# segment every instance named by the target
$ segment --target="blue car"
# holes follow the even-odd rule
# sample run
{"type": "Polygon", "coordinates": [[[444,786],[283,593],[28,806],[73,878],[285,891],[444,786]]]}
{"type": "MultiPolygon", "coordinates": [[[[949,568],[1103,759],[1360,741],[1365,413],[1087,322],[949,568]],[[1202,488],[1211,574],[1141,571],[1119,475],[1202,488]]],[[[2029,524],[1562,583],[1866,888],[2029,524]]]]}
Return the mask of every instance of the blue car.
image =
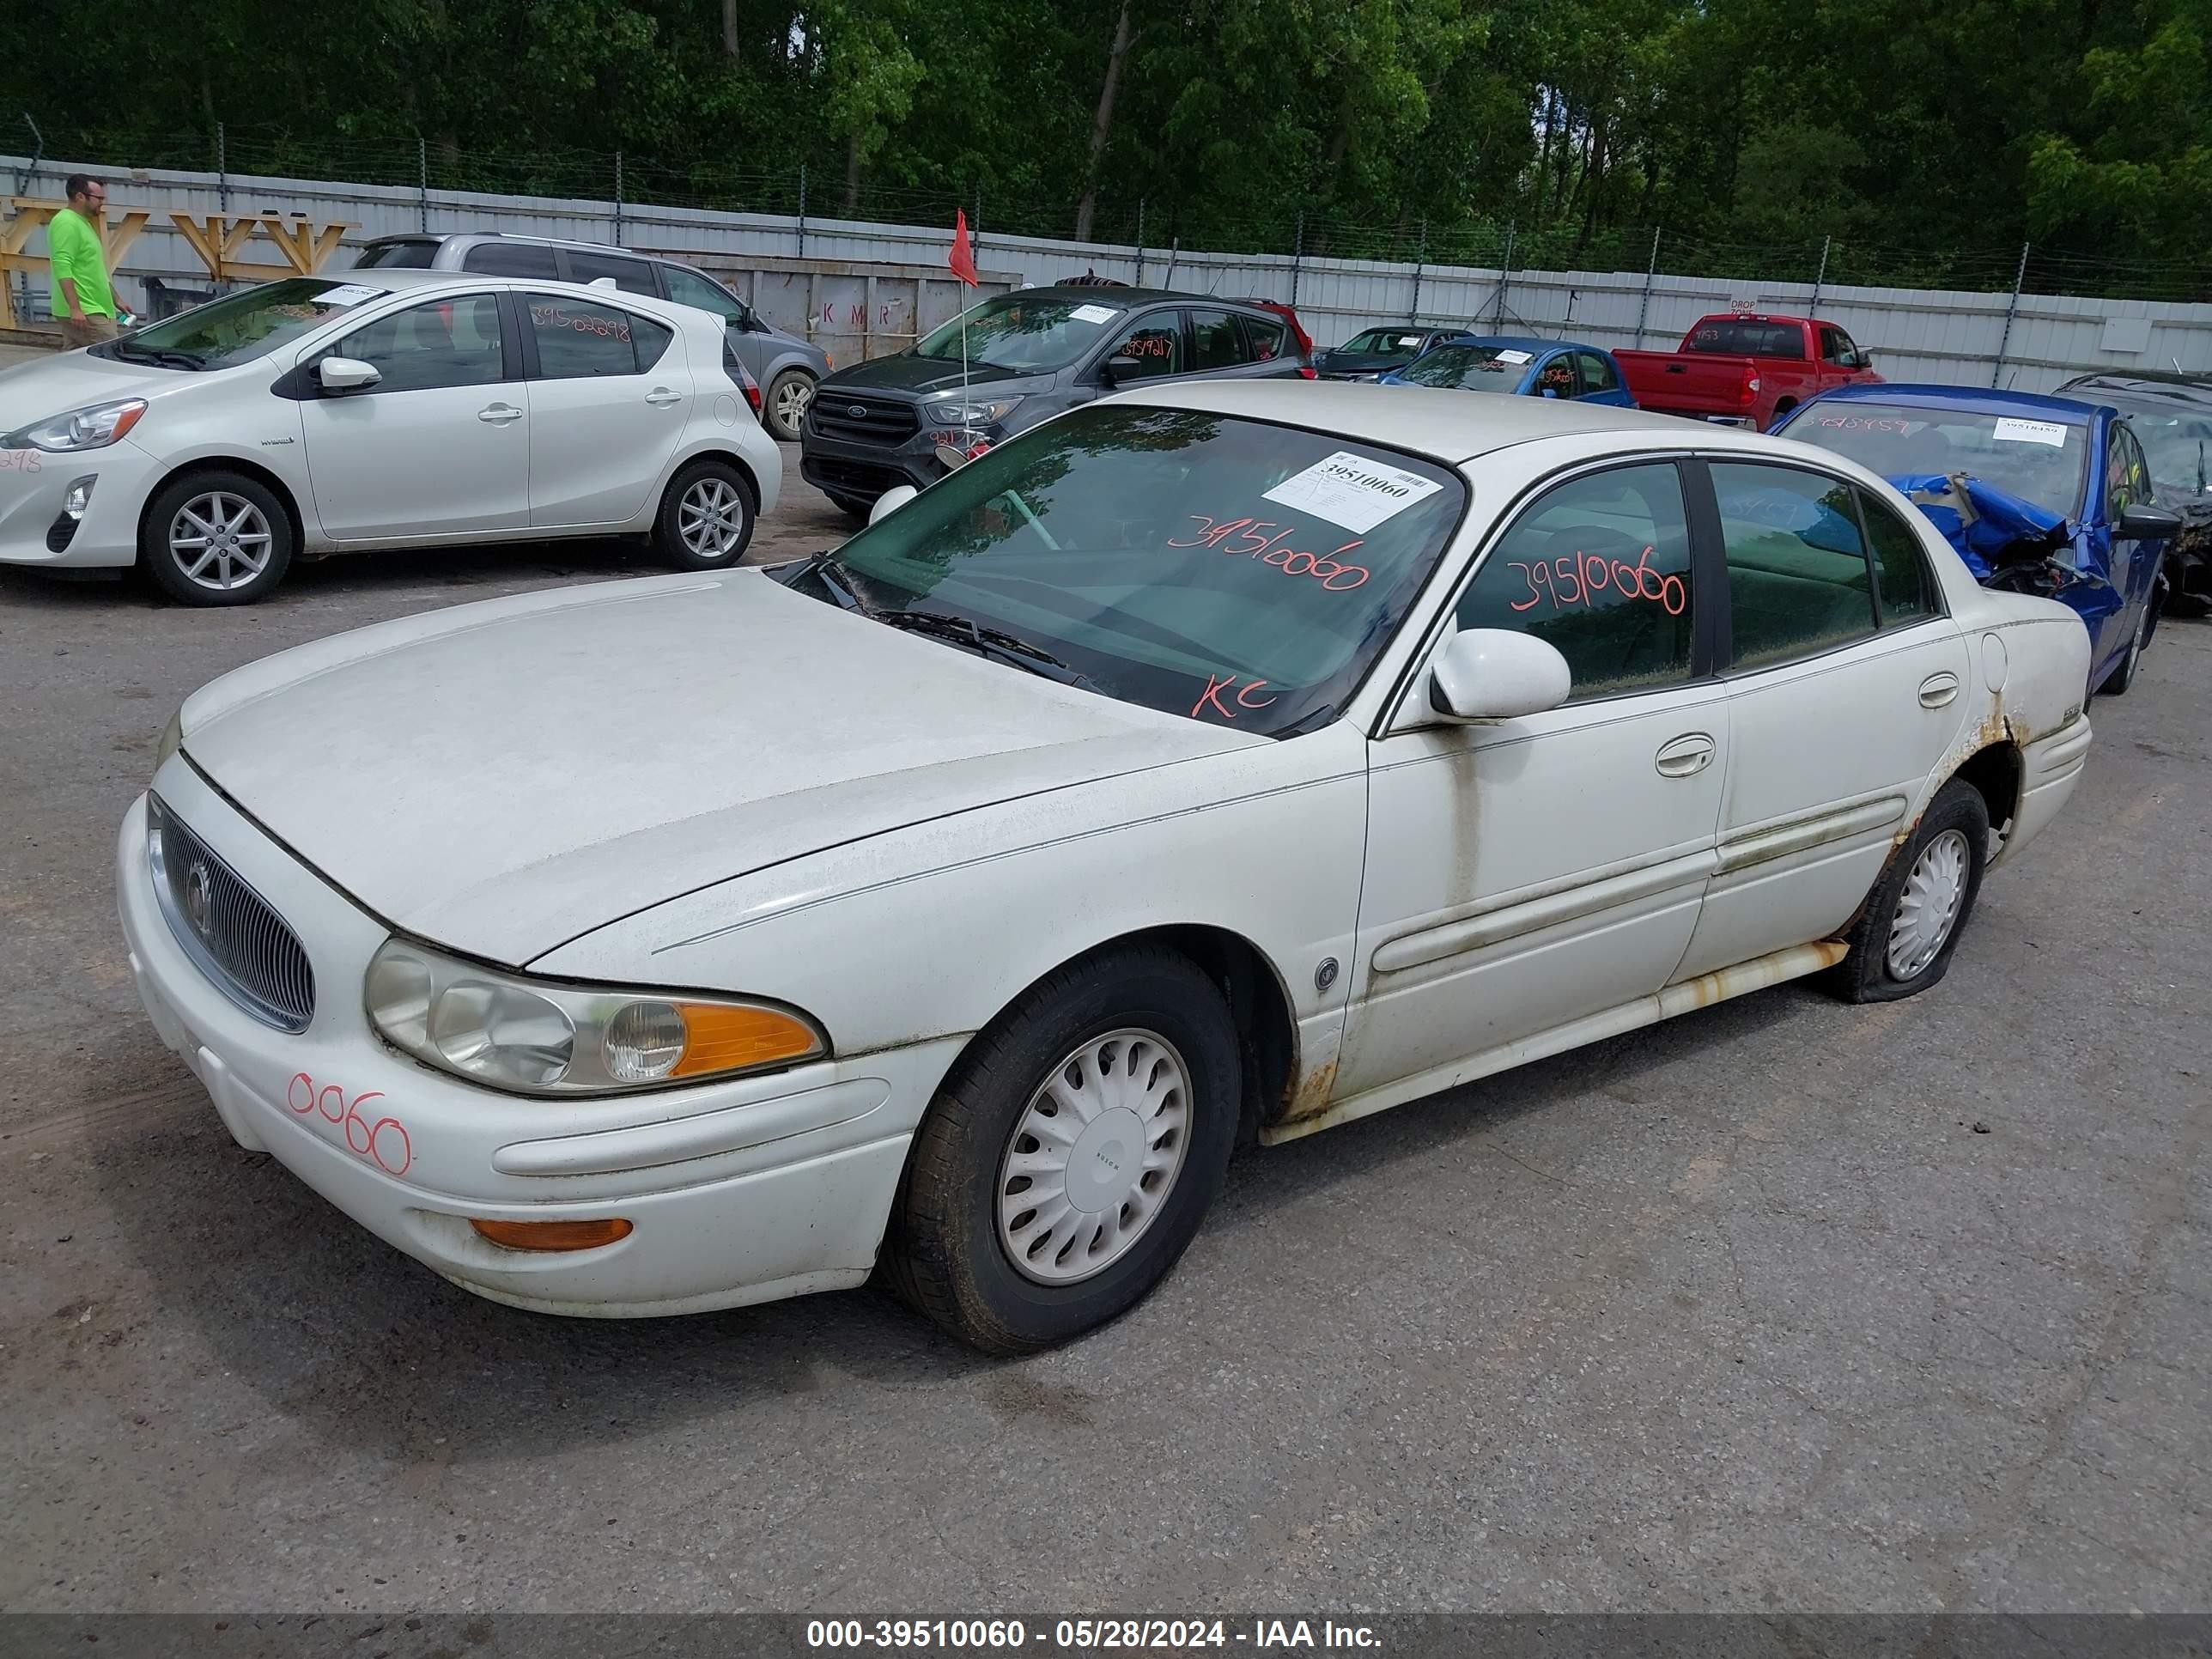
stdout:
{"type": "Polygon", "coordinates": [[[2131,684],[2163,607],[2166,553],[2182,527],[2179,516],[2154,504],[2152,479],[2142,447],[2120,410],[2085,399],[1931,385],[1874,383],[1834,389],[1802,404],[1771,429],[1773,434],[1838,453],[1883,476],[1944,532],[1983,585],[2054,597],[2080,614],[2092,644],[2088,693],[2122,694],[2131,684]]]}
{"type": "Polygon", "coordinates": [[[1635,407],[1619,365],[1607,351],[1584,343],[1523,337],[1462,334],[1437,342],[1402,368],[1379,377],[1382,385],[1408,385],[1571,399],[1621,407],[1635,407]]]}

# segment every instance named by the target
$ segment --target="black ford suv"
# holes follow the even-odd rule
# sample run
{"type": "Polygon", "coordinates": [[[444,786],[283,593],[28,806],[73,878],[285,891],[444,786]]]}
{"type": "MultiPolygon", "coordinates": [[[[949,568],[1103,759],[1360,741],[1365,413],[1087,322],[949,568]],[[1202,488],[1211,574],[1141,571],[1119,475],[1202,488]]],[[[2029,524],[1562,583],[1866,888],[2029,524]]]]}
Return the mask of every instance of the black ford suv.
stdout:
{"type": "Polygon", "coordinates": [[[899,483],[924,487],[946,472],[946,459],[1001,441],[1106,392],[1164,380],[1202,377],[1315,377],[1305,353],[1279,314],[1241,301],[1130,288],[1070,285],[1023,289],[997,296],[965,313],[965,392],[963,389],[963,319],[949,323],[902,352],[840,369],[820,383],[801,435],[801,475],[854,519],[864,518],[879,495],[899,483]]]}

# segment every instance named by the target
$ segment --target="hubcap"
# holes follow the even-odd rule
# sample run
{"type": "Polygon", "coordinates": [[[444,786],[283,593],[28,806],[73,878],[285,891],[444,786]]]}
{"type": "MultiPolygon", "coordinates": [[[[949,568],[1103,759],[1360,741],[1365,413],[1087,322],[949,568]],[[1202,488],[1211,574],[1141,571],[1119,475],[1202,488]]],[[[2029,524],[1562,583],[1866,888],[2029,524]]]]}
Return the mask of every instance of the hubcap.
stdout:
{"type": "Polygon", "coordinates": [[[797,434],[814,395],[811,385],[802,379],[792,379],[775,388],[773,407],[778,422],[787,433],[797,434]]]}
{"type": "Polygon", "coordinates": [[[227,492],[209,492],[189,500],[173,519],[168,538],[173,560],[186,580],[215,592],[232,591],[252,581],[268,567],[274,542],[267,520],[252,501],[227,492]]]}
{"type": "Polygon", "coordinates": [[[745,507],[736,489],[720,477],[705,477],[690,486],[679,504],[679,532],[685,544],[695,555],[708,560],[726,557],[737,550],[745,526],[745,507]]]}
{"type": "Polygon", "coordinates": [[[1148,1030],[1124,1029],[1092,1040],[1063,1059],[1039,1085],[1015,1128],[1002,1164],[997,1190],[999,1236],[1011,1261],[1027,1278],[1049,1285],[1071,1285],[1099,1273],[1133,1247],[1158,1216],[1184,1163],[1189,1135],[1191,1091],[1187,1069],[1174,1045],[1148,1030]]]}
{"type": "Polygon", "coordinates": [[[1901,981],[1914,978],[1931,964],[1953,932],[1965,890],[1970,850],[1964,833],[1952,829],[1938,836],[1923,850],[1909,874],[1891,924],[1886,961],[1892,977],[1901,981]]]}

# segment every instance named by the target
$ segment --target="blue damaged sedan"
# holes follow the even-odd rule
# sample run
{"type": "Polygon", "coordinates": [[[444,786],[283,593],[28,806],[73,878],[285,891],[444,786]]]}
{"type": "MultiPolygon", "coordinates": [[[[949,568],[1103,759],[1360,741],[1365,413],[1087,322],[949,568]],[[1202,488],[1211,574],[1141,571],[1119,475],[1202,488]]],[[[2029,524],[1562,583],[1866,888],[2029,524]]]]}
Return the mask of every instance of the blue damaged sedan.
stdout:
{"type": "Polygon", "coordinates": [[[1939,386],[1877,383],[1839,388],[1808,401],[1771,429],[1774,434],[1840,453],[1880,473],[1921,510],[1952,543],[1983,586],[2055,598],[2081,615],[2093,644],[2087,692],[2118,696],[2130,687],[2160,617],[2166,590],[2166,555],[2182,526],[2179,515],[2156,505],[2145,451],[2122,410],[2081,398],[1939,386]]]}
{"type": "Polygon", "coordinates": [[[1402,368],[1379,377],[1382,385],[1405,385],[1576,400],[1595,404],[1635,408],[1620,366],[1608,352],[1588,344],[1529,337],[1458,335],[1436,343],[1402,368]]]}

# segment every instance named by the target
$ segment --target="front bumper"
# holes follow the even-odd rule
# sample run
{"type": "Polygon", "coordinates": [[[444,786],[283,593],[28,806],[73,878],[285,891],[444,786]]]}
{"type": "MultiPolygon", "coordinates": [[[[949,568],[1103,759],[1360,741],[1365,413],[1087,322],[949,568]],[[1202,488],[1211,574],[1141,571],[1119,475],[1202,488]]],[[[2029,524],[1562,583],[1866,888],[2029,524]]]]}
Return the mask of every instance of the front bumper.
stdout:
{"type": "Polygon", "coordinates": [[[53,453],[33,449],[0,451],[0,562],[73,569],[126,567],[137,562],[138,522],[146,498],[162,474],[161,464],[127,439],[101,448],[74,453],[53,453]],[[63,511],[70,484],[88,477],[93,481],[90,502],[83,516],[70,526],[63,511]]]}
{"type": "Polygon", "coordinates": [[[703,1310],[860,1284],[873,1267],[914,1127],[959,1043],[951,1038],[730,1082],[600,1099],[532,1101],[476,1088],[391,1049],[370,1029],[359,994],[365,964],[387,930],[271,841],[208,787],[182,758],[171,759],[156,782],[169,808],[284,918],[300,938],[314,969],[318,1006],[306,1030],[289,1036],[244,1013],[182,951],[160,908],[148,870],[143,798],[127,812],[118,842],[118,899],[135,980],[156,1031],[204,1082],[218,1113],[240,1146],[269,1153],[355,1221],[458,1285],[495,1300],[553,1314],[629,1316],[703,1310]],[[592,1249],[556,1253],[507,1249],[476,1234],[468,1221],[610,1218],[632,1222],[629,1237],[592,1249]]]}

